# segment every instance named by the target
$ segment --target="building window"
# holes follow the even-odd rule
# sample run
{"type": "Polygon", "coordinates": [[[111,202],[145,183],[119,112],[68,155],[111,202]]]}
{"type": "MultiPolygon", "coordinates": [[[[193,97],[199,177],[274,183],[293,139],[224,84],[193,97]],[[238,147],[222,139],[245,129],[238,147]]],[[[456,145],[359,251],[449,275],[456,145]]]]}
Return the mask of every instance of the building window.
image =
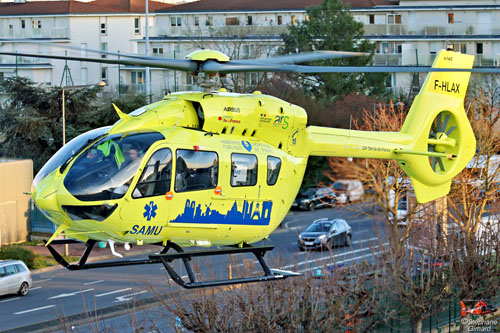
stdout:
{"type": "Polygon", "coordinates": [[[208,26],[212,26],[213,24],[213,18],[212,16],[208,16],[205,22],[205,25],[208,26]]]}
{"type": "Polygon", "coordinates": [[[164,52],[163,47],[153,47],[152,50],[153,54],[156,55],[162,55],[164,52]]]}
{"type": "Polygon", "coordinates": [[[291,18],[291,22],[293,26],[294,24],[294,27],[297,23],[297,19],[296,15],[292,15],[291,18]]]}
{"type": "Polygon", "coordinates": [[[466,47],[466,43],[453,43],[455,44],[450,44],[449,43],[448,48],[455,52],[463,53],[463,54],[467,53],[466,47]]]}
{"type": "Polygon", "coordinates": [[[33,29],[40,29],[42,28],[42,24],[40,20],[34,20],[33,19],[32,24],[33,29]]]}
{"type": "Polygon", "coordinates": [[[195,77],[192,73],[186,72],[186,85],[195,85],[196,81],[195,83],[195,77]]]}
{"type": "Polygon", "coordinates": [[[390,24],[401,24],[401,15],[397,14],[388,14],[387,17],[387,23],[390,24]]]}
{"type": "Polygon", "coordinates": [[[106,24],[107,23],[103,22],[101,23],[100,24],[100,33],[102,34],[106,34],[106,24]]]}
{"type": "Polygon", "coordinates": [[[257,174],[258,168],[257,157],[254,155],[233,153],[231,156],[232,163],[231,164],[231,186],[252,186],[256,185],[257,181],[257,174]]]}
{"type": "Polygon", "coordinates": [[[21,28],[24,29],[26,28],[26,25],[25,20],[21,20],[21,28]]]}
{"type": "Polygon", "coordinates": [[[247,25],[253,25],[253,17],[251,16],[247,16],[247,25]]]}
{"type": "Polygon", "coordinates": [[[256,72],[252,73],[245,73],[245,84],[248,86],[256,86],[258,83],[259,77],[258,73],[254,73],[256,72]]]}
{"type": "Polygon", "coordinates": [[[144,72],[142,71],[131,71],[131,83],[134,84],[140,84],[140,85],[144,84],[144,72]]]}
{"type": "Polygon", "coordinates": [[[106,67],[102,67],[101,70],[101,81],[106,82],[107,84],[108,76],[108,68],[106,67]]]}
{"type": "Polygon", "coordinates": [[[195,26],[199,26],[199,18],[200,17],[196,16],[194,18],[194,24],[195,26]]]}
{"type": "Polygon", "coordinates": [[[181,18],[180,16],[174,17],[176,16],[172,16],[171,19],[171,26],[181,26],[181,18]]]}
{"type": "Polygon", "coordinates": [[[277,17],[277,23],[278,25],[282,25],[283,23],[283,16],[279,15],[277,17]]]}
{"type": "Polygon", "coordinates": [[[454,13],[448,13],[448,22],[449,24],[453,24],[454,22],[454,13]]]}
{"type": "Polygon", "coordinates": [[[376,15],[372,14],[367,15],[369,16],[369,24],[375,24],[375,16],[376,15]]]}
{"type": "Polygon", "coordinates": [[[134,18],[134,32],[135,34],[139,34],[140,32],[140,19],[141,18],[138,17],[134,18]]]}
{"type": "Polygon", "coordinates": [[[101,58],[107,58],[107,53],[106,55],[107,49],[107,42],[102,42],[101,44],[101,48],[100,48],[103,53],[101,53],[101,58]]]}
{"type": "MultiPolygon", "coordinates": [[[[137,184],[135,189],[132,194],[132,198],[138,198],[165,195],[170,189],[172,166],[172,158],[171,149],[165,148],[157,151],[153,154],[145,167],[140,179],[137,184]]],[[[137,149],[134,153],[134,146],[129,149],[129,155],[137,154],[137,149]]]]}
{"type": "Polygon", "coordinates": [[[230,26],[239,25],[239,18],[235,17],[227,17],[226,20],[226,26],[230,26]]]}
{"type": "Polygon", "coordinates": [[[267,164],[267,184],[273,186],[271,185],[275,185],[278,179],[279,174],[281,166],[281,159],[277,157],[269,156],[268,155],[267,164]]]}
{"type": "Polygon", "coordinates": [[[218,176],[218,157],[217,153],[208,151],[178,149],[176,152],[176,165],[175,188],[175,192],[182,192],[191,191],[212,189],[217,186],[218,176]]]}
{"type": "Polygon", "coordinates": [[[480,55],[483,54],[483,43],[476,43],[476,54],[480,55]]]}

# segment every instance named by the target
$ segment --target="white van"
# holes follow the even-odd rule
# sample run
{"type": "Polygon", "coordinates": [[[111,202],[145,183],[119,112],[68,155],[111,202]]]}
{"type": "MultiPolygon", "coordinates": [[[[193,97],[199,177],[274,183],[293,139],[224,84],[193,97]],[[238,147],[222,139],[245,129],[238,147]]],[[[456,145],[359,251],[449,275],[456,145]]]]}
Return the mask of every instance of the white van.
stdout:
{"type": "Polygon", "coordinates": [[[363,186],[361,182],[357,180],[337,180],[332,187],[336,194],[337,203],[349,203],[353,201],[361,200],[364,195],[364,191],[363,186]]]}

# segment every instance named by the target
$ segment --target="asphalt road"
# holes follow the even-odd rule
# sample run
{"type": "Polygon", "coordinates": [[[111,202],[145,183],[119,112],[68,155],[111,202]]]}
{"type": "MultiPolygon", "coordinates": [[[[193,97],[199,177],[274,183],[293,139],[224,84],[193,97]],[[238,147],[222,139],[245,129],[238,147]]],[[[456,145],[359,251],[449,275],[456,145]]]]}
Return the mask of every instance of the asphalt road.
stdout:
{"type": "MultiPolygon", "coordinates": [[[[0,331],[11,330],[21,331],[54,327],[54,323],[66,322],[70,323],[74,320],[71,316],[89,312],[122,314],[107,320],[114,329],[134,330],[140,320],[155,315],[153,311],[144,312],[133,320],[123,311],[132,307],[137,302],[148,302],[155,299],[155,295],[169,293],[170,289],[165,270],[161,264],[105,268],[82,271],[69,271],[63,268],[40,274],[33,274],[33,286],[28,296],[22,297],[12,295],[0,297],[0,331]],[[72,318],[65,321],[61,318],[72,318]]],[[[383,241],[382,223],[366,204],[352,204],[354,205],[320,209],[312,212],[291,211],[280,227],[263,244],[272,244],[276,248],[265,257],[271,267],[296,271],[307,274],[316,268],[332,262],[350,264],[363,260],[369,260],[383,241]],[[297,246],[297,235],[316,219],[324,217],[344,218],[351,226],[353,231],[352,246],[335,248],[331,251],[299,252],[297,246]],[[362,211],[370,211],[366,216],[362,211]]],[[[228,277],[228,256],[216,256],[211,259],[196,260],[193,266],[208,277],[213,273],[219,277],[228,277]]],[[[255,263],[255,258],[250,254],[231,255],[232,272],[234,278],[243,266],[255,263]]],[[[182,263],[178,260],[175,266],[179,270],[182,263]]],[[[182,275],[186,274],[183,267],[180,271],[182,275]]],[[[174,285],[173,290],[179,289],[174,285]]],[[[140,258],[145,256],[127,258],[140,258]]]]}

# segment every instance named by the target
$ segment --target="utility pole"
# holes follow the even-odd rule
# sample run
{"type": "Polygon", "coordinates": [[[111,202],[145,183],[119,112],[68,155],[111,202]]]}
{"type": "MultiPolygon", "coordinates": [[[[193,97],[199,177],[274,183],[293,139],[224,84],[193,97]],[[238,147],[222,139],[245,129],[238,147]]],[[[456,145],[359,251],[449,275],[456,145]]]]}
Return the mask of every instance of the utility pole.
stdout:
{"type": "MultiPolygon", "coordinates": [[[[149,1],[145,0],[145,18],[146,22],[145,27],[145,43],[146,45],[145,50],[145,54],[147,58],[149,55],[149,1]]],[[[150,88],[150,72],[149,67],[145,67],[146,92],[147,98],[149,98],[151,103],[150,88]]]]}

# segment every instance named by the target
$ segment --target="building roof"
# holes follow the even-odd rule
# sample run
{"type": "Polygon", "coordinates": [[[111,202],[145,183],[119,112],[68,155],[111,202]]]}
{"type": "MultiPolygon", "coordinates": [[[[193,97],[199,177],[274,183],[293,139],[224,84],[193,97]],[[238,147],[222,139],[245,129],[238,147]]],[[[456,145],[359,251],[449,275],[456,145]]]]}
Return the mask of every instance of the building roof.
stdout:
{"type": "MultiPolygon", "coordinates": [[[[103,13],[129,13],[127,12],[142,13],[145,9],[145,5],[144,1],[138,0],[97,0],[87,3],[69,0],[71,1],[36,1],[21,3],[0,3],[0,16],[17,15],[38,15],[61,14],[80,14],[103,13]]],[[[173,5],[153,1],[149,2],[149,10],[152,11],[168,8],[173,5]]]]}
{"type": "MultiPolygon", "coordinates": [[[[307,7],[319,5],[324,1],[322,0],[280,0],[266,1],[244,0],[234,0],[230,1],[226,0],[201,0],[193,2],[187,3],[174,6],[158,11],[163,12],[206,12],[229,11],[261,11],[284,10],[302,10],[307,7]]],[[[397,5],[400,0],[341,0],[352,8],[371,8],[375,6],[380,6],[397,5]]]]}

